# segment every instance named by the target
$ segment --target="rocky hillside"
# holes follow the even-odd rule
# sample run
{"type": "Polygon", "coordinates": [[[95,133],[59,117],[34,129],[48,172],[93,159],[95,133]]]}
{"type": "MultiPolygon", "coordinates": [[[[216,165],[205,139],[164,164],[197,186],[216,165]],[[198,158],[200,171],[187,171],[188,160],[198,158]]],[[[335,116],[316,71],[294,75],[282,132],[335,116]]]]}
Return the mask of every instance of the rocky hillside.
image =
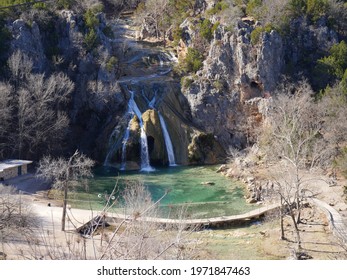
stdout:
{"type": "MultiPolygon", "coordinates": [[[[323,94],[327,87],[338,85],[347,92],[346,3],[335,0],[303,0],[299,1],[251,0],[200,0],[168,1],[63,0],[1,10],[0,37],[1,88],[0,113],[3,121],[0,125],[0,157],[18,157],[39,159],[43,155],[49,153],[57,155],[67,154],[77,148],[101,162],[108,157],[118,164],[124,161],[138,168],[140,164],[140,146],[141,122],[135,115],[128,144],[123,145],[130,116],[135,113],[128,110],[132,92],[136,91],[134,100],[142,114],[151,164],[168,164],[168,153],[165,148],[164,128],[159,126],[159,113],[163,113],[174,148],[174,155],[180,164],[210,164],[225,161],[230,148],[244,149],[256,141],[256,132],[268,109],[267,103],[284,80],[294,82],[305,79],[310,83],[318,96],[323,94]],[[59,75],[63,82],[53,85],[59,75]],[[68,89],[60,85],[72,83],[68,89]],[[27,108],[28,100],[34,105],[27,108]]],[[[0,2],[1,7],[9,4],[0,2]]]]}

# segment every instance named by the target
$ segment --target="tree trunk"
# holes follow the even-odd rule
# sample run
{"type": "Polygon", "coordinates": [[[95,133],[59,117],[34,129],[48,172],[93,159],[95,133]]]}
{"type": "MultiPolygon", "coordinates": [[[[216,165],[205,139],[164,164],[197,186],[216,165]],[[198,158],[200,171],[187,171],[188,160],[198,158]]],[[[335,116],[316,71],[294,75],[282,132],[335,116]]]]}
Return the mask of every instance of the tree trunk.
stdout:
{"type": "Polygon", "coordinates": [[[298,212],[297,218],[296,219],[296,223],[299,224],[301,223],[301,207],[299,206],[297,210],[298,212]]]}
{"type": "Polygon", "coordinates": [[[66,176],[66,178],[64,184],[64,194],[63,205],[62,224],[61,230],[64,231],[65,231],[66,212],[67,205],[68,191],[69,182],[71,174],[71,166],[74,158],[78,155],[78,151],[76,150],[75,152],[70,158],[67,165],[66,176]]]}
{"type": "Polygon", "coordinates": [[[65,183],[64,190],[63,207],[62,219],[61,230],[64,231],[65,231],[66,212],[67,204],[68,187],[67,183],[65,183]]]}
{"type": "Polygon", "coordinates": [[[297,250],[298,250],[302,249],[301,244],[301,239],[300,234],[297,223],[295,217],[295,215],[291,209],[290,211],[290,215],[292,219],[294,226],[295,231],[297,240],[297,250]]]}
{"type": "Polygon", "coordinates": [[[301,223],[301,200],[300,202],[301,194],[300,185],[301,184],[297,183],[297,187],[295,188],[297,188],[296,201],[296,206],[298,214],[297,215],[296,222],[297,224],[301,223]]]}
{"type": "Polygon", "coordinates": [[[281,231],[281,235],[280,239],[283,240],[285,240],[284,224],[284,218],[283,203],[283,199],[281,196],[281,199],[280,204],[281,202],[280,209],[280,223],[281,231]]]}

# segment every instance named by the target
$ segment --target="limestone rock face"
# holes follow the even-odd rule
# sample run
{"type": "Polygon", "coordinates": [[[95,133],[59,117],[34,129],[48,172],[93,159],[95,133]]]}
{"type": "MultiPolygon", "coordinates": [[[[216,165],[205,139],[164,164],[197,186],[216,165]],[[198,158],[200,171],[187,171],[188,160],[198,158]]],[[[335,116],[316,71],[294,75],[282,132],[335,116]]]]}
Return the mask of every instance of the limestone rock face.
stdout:
{"type": "MultiPolygon", "coordinates": [[[[263,32],[258,43],[251,42],[251,33],[259,24],[253,20],[245,19],[238,22],[233,31],[220,25],[215,33],[202,69],[188,78],[193,81],[189,88],[182,89],[187,97],[191,108],[193,123],[203,131],[213,134],[226,150],[231,146],[243,148],[252,143],[253,131],[261,122],[263,118],[262,111],[266,111],[267,99],[270,98],[284,74],[291,75],[299,80],[304,75],[313,83],[319,83],[312,74],[314,67],[314,62],[324,54],[328,54],[330,48],[338,42],[338,36],[336,32],[328,27],[326,19],[322,18],[313,27],[305,18],[297,18],[290,23],[290,29],[285,40],[277,31],[263,32]],[[306,61],[312,61],[311,65],[307,65],[306,61]]],[[[190,30],[187,22],[184,27],[189,40],[185,40],[187,46],[194,35],[190,30]]]]}
{"type": "Polygon", "coordinates": [[[177,47],[178,60],[180,61],[184,59],[186,56],[188,52],[188,47],[193,47],[192,44],[193,39],[196,35],[198,31],[195,27],[199,23],[196,19],[192,21],[190,18],[186,18],[180,26],[181,31],[182,29],[182,34],[181,38],[177,47]]]}
{"type": "Polygon", "coordinates": [[[188,148],[189,154],[189,160],[191,164],[206,164],[210,165],[212,164],[216,164],[224,160],[225,160],[225,154],[224,150],[219,143],[215,140],[213,134],[199,133],[193,137],[191,142],[188,148]]]}
{"type": "Polygon", "coordinates": [[[42,72],[46,65],[46,58],[44,53],[44,49],[42,44],[40,31],[38,25],[34,21],[30,27],[27,23],[20,19],[18,19],[12,23],[12,24],[9,28],[12,34],[13,38],[11,42],[11,48],[14,52],[14,50],[20,50],[26,54],[32,59],[34,65],[34,70],[38,72],[42,72]]]}
{"type": "Polygon", "coordinates": [[[279,34],[274,31],[263,35],[258,45],[253,46],[250,41],[250,34],[255,27],[252,23],[239,21],[233,33],[227,31],[222,25],[217,29],[207,57],[204,62],[203,69],[197,72],[197,77],[185,93],[190,104],[194,123],[205,132],[213,134],[226,150],[230,146],[241,148],[246,146],[248,137],[246,129],[249,123],[248,107],[244,105],[246,101],[264,97],[274,89],[284,66],[284,44],[279,34]]]}
{"type": "Polygon", "coordinates": [[[322,56],[323,53],[327,54],[331,47],[339,42],[338,34],[332,29],[328,27],[327,19],[323,17],[316,22],[315,26],[310,25],[307,19],[299,17],[293,20],[290,25],[290,40],[287,41],[286,52],[286,59],[290,65],[295,65],[301,60],[310,60],[314,61],[322,56]]]}
{"type": "Polygon", "coordinates": [[[61,35],[59,38],[59,49],[61,50],[65,57],[73,60],[73,57],[78,55],[82,50],[83,35],[79,31],[79,27],[81,23],[79,22],[78,18],[74,12],[69,10],[64,10],[60,12],[61,22],[61,29],[60,31],[61,35]]]}
{"type": "Polygon", "coordinates": [[[158,34],[156,29],[155,26],[155,21],[150,18],[151,17],[147,17],[143,22],[140,28],[138,35],[138,39],[142,40],[150,38],[154,38],[162,36],[160,35],[162,34],[158,34]]]}
{"type": "Polygon", "coordinates": [[[183,165],[189,164],[188,157],[188,146],[191,140],[191,136],[194,132],[194,128],[192,124],[189,105],[185,97],[178,91],[172,88],[170,94],[167,94],[158,108],[162,115],[166,123],[170,137],[172,142],[176,163],[183,165]]]}

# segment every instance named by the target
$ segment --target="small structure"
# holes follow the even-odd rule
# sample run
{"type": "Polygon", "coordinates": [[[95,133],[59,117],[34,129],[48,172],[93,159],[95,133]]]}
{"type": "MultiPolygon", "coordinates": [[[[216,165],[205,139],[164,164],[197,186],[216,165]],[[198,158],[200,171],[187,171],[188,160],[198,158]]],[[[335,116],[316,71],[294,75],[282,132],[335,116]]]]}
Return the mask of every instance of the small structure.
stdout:
{"type": "Polygon", "coordinates": [[[10,160],[0,161],[0,181],[2,181],[16,177],[22,175],[27,174],[27,166],[32,163],[32,161],[22,160],[8,159],[10,160]]]}

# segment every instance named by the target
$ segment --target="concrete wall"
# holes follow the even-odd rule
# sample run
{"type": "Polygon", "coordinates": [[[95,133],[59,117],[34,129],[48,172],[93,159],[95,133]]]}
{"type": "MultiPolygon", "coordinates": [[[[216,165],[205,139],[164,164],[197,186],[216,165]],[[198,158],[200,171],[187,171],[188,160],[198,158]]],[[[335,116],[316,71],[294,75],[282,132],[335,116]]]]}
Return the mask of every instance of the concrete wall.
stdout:
{"type": "Polygon", "coordinates": [[[22,175],[23,175],[27,174],[28,164],[27,166],[26,164],[22,166],[22,175]]]}

